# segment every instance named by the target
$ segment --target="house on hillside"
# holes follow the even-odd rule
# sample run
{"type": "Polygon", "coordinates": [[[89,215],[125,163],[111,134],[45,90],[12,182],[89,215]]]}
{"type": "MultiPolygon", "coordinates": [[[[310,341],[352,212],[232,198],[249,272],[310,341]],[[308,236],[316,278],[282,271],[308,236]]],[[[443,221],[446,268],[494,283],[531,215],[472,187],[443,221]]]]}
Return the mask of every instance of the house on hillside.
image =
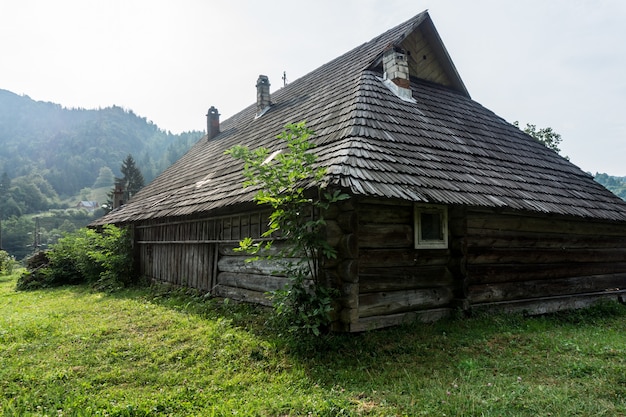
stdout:
{"type": "Polygon", "coordinates": [[[254,190],[242,188],[242,165],[223,152],[235,145],[278,149],[277,135],[286,124],[304,120],[314,130],[318,163],[328,168],[326,181],[331,188],[343,190],[352,197],[328,210],[327,238],[338,250],[339,258],[322,264],[322,274],[340,292],[335,309],[334,330],[360,331],[398,324],[410,320],[435,320],[459,309],[466,311],[481,309],[539,313],[581,307],[603,298],[622,299],[626,291],[626,203],[597,183],[585,172],[471,99],[427,12],[423,12],[270,94],[270,81],[263,75],[257,80],[257,102],[221,123],[216,107],[207,113],[207,136],[126,204],[94,223],[127,225],[133,229],[139,272],[153,280],[196,288],[214,295],[267,304],[266,291],[282,287],[286,278],[272,275],[273,267],[262,262],[245,263],[245,257],[231,250],[245,236],[258,238],[265,229],[267,212],[252,202],[254,190]]]}
{"type": "Polygon", "coordinates": [[[77,203],[75,207],[81,209],[85,209],[90,212],[92,212],[99,208],[99,205],[97,201],[79,201],[81,202],[77,203]]]}

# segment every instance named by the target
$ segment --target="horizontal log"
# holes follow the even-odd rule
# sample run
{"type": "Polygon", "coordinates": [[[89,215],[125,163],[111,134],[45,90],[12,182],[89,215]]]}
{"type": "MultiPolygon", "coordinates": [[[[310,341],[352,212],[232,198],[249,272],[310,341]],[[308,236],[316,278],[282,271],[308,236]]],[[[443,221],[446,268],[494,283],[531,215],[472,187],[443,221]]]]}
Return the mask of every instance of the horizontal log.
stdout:
{"type": "Polygon", "coordinates": [[[322,211],[322,215],[326,221],[336,219],[338,216],[342,211],[338,205],[336,204],[330,204],[328,208],[322,211]]]}
{"type": "Polygon", "coordinates": [[[285,288],[291,283],[287,278],[283,277],[244,273],[220,272],[217,281],[219,285],[237,288],[241,288],[261,292],[270,292],[285,288]]]}
{"type": "Polygon", "coordinates": [[[358,254],[358,243],[357,238],[354,234],[350,233],[351,234],[346,234],[341,238],[337,247],[337,254],[339,258],[344,259],[353,259],[357,258],[358,254]]]}
{"type": "Polygon", "coordinates": [[[626,247],[626,236],[587,235],[583,236],[540,232],[514,232],[506,230],[480,229],[468,229],[466,239],[468,248],[529,248],[545,249],[564,248],[622,248],[626,247]]]}
{"type": "Polygon", "coordinates": [[[422,249],[418,250],[402,248],[398,249],[359,249],[359,266],[363,268],[372,267],[389,267],[420,266],[445,265],[449,262],[449,254],[447,251],[422,249]]]}
{"type": "Polygon", "coordinates": [[[539,217],[519,215],[501,214],[471,213],[468,213],[467,225],[468,229],[488,229],[518,231],[549,233],[561,233],[587,235],[626,236],[626,227],[623,223],[603,222],[584,219],[565,218],[556,216],[549,216],[539,217]]]}
{"type": "Polygon", "coordinates": [[[337,268],[337,272],[340,279],[345,282],[357,283],[359,279],[358,270],[359,266],[357,261],[353,260],[348,260],[341,262],[337,268]]]}
{"type": "Polygon", "coordinates": [[[413,224],[413,211],[412,206],[394,206],[372,205],[361,205],[358,210],[358,219],[360,224],[413,224]]]}
{"type": "Polygon", "coordinates": [[[355,260],[348,260],[340,262],[338,265],[337,263],[333,268],[324,268],[323,271],[326,281],[337,285],[341,285],[343,283],[358,283],[358,262],[355,260]]]}
{"type": "Polygon", "coordinates": [[[239,288],[235,288],[226,286],[218,285],[215,289],[215,295],[218,297],[227,298],[239,301],[268,306],[272,305],[269,295],[262,292],[255,291],[239,288]]]}
{"type": "MultiPolygon", "coordinates": [[[[272,243],[269,250],[264,249],[258,254],[261,256],[276,255],[283,249],[288,245],[283,240],[261,239],[257,239],[256,242],[261,242],[265,244],[270,241],[272,241],[272,243]]],[[[239,246],[239,241],[228,243],[223,243],[218,246],[220,256],[242,256],[246,254],[238,250],[239,246]]]]}
{"type": "Polygon", "coordinates": [[[419,310],[437,307],[443,307],[450,303],[453,297],[452,290],[445,287],[439,288],[427,289],[363,294],[359,296],[359,317],[366,317],[404,312],[414,310],[419,310]]]}
{"type": "Polygon", "coordinates": [[[535,315],[553,313],[559,311],[586,308],[600,301],[609,300],[622,302],[626,296],[626,290],[610,291],[594,293],[548,297],[511,301],[478,304],[472,305],[471,310],[475,312],[520,313],[535,315]]]}
{"type": "Polygon", "coordinates": [[[326,240],[330,246],[334,247],[338,246],[341,239],[344,235],[344,232],[336,220],[326,220],[325,232],[326,240]]]}
{"type": "Polygon", "coordinates": [[[449,287],[451,288],[455,286],[454,278],[449,270],[444,266],[410,268],[361,268],[359,275],[359,285],[361,293],[398,291],[425,288],[449,287]]]}
{"type": "Polygon", "coordinates": [[[471,303],[479,303],[505,301],[537,297],[587,293],[610,290],[622,289],[626,289],[626,272],[623,273],[607,275],[575,277],[550,280],[541,280],[492,284],[472,285],[469,286],[467,296],[471,303]]]}
{"type": "Polygon", "coordinates": [[[345,324],[349,324],[357,322],[359,319],[359,313],[358,309],[354,308],[345,308],[340,311],[340,321],[345,324]]]}
{"type": "Polygon", "coordinates": [[[351,323],[348,330],[351,332],[360,332],[369,331],[382,328],[401,325],[416,322],[428,323],[437,321],[452,316],[453,310],[448,308],[432,309],[380,316],[375,316],[364,318],[359,318],[357,322],[351,323]]]}
{"type": "MultiPolygon", "coordinates": [[[[247,260],[251,258],[248,256],[228,256],[226,257],[221,257],[218,262],[218,271],[223,272],[242,273],[268,275],[280,276],[284,276],[283,267],[279,260],[271,260],[261,259],[249,262],[247,260]]],[[[283,261],[288,261],[297,262],[297,259],[286,259],[283,261]]]]}
{"type": "Polygon", "coordinates": [[[341,305],[346,308],[358,308],[359,284],[347,283],[341,286],[341,295],[339,299],[341,305]]]}
{"type": "Polygon", "coordinates": [[[413,203],[405,200],[395,199],[384,199],[368,197],[358,198],[359,207],[365,207],[369,205],[376,206],[406,207],[412,208],[413,203]]]}
{"type": "Polygon", "coordinates": [[[606,275],[626,271],[626,262],[594,263],[579,263],[573,268],[571,261],[566,263],[546,264],[526,264],[526,265],[514,264],[465,265],[466,274],[469,280],[473,284],[480,284],[506,282],[512,282],[532,280],[545,280],[563,278],[575,276],[606,275]]]}
{"type": "Polygon", "coordinates": [[[599,263],[614,262],[620,262],[626,259],[626,248],[590,249],[573,249],[565,250],[555,249],[553,250],[519,249],[474,248],[472,251],[468,250],[466,257],[468,264],[491,264],[508,263],[529,264],[546,263],[544,264],[569,262],[574,263],[584,263],[595,262],[599,263]]]}
{"type": "Polygon", "coordinates": [[[353,211],[346,211],[342,212],[338,215],[336,220],[341,229],[346,232],[351,233],[355,232],[358,228],[358,220],[357,216],[356,211],[352,210],[353,211]]]}
{"type": "Polygon", "coordinates": [[[366,225],[361,225],[359,229],[358,243],[360,248],[413,248],[413,227],[408,225],[398,224],[368,224],[366,225]]]}

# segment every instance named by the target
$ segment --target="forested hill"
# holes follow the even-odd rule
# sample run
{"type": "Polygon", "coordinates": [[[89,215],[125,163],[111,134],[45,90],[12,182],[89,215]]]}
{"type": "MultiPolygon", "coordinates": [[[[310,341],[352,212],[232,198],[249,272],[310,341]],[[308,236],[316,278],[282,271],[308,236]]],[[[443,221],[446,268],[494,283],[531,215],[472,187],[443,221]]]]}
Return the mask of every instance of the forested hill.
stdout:
{"type": "Polygon", "coordinates": [[[612,176],[605,173],[596,173],[594,177],[596,181],[604,186],[622,199],[626,200],[626,177],[622,177],[612,176]]]}
{"type": "Polygon", "coordinates": [[[203,132],[195,131],[174,135],[159,128],[153,123],[128,110],[116,106],[93,110],[65,108],[58,104],[33,100],[27,96],[21,96],[0,88],[0,174],[6,172],[11,179],[26,177],[43,179],[62,197],[78,194],[81,189],[93,186],[102,168],[108,167],[116,176],[120,176],[120,164],[128,154],[132,154],[147,183],[179,158],[202,136],[203,132]]]}

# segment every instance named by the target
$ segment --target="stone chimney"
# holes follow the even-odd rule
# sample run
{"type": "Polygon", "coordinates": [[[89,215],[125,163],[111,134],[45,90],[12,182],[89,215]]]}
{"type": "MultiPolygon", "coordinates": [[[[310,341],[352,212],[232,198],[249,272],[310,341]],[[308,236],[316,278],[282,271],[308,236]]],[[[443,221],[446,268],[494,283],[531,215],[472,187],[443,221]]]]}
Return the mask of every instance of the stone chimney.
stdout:
{"type": "Polygon", "coordinates": [[[257,108],[256,117],[260,117],[268,110],[271,105],[270,96],[270,83],[268,77],[264,75],[259,75],[256,85],[257,91],[257,108]]]}
{"type": "Polygon", "coordinates": [[[220,123],[219,118],[220,114],[219,114],[217,109],[213,106],[211,106],[207,114],[207,136],[208,140],[212,139],[220,133],[220,123]]]}
{"type": "Polygon", "coordinates": [[[406,52],[400,48],[390,46],[383,54],[383,64],[384,78],[390,80],[400,87],[406,88],[410,88],[409,73],[408,61],[406,52]]]}
{"type": "Polygon", "coordinates": [[[125,204],[124,203],[124,196],[125,194],[124,185],[122,184],[120,179],[116,179],[113,192],[112,199],[113,207],[111,208],[115,209],[120,207],[125,204]]]}
{"type": "Polygon", "coordinates": [[[397,96],[405,100],[413,101],[409,75],[408,55],[403,49],[390,45],[383,53],[383,77],[386,83],[392,82],[394,85],[389,85],[397,96]]]}

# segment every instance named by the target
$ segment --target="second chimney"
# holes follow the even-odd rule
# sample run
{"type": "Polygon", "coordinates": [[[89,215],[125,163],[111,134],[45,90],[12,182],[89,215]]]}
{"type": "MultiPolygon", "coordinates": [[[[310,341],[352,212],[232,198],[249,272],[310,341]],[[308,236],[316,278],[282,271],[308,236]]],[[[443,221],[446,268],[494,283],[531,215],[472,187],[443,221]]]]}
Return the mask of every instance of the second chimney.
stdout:
{"type": "Polygon", "coordinates": [[[207,115],[207,139],[210,140],[212,139],[220,133],[220,124],[219,117],[220,115],[217,109],[213,106],[211,106],[208,111],[207,115]]]}
{"type": "Polygon", "coordinates": [[[269,78],[265,75],[259,75],[256,85],[257,91],[257,108],[256,117],[262,116],[269,108],[271,104],[270,97],[270,85],[269,78]]]}

